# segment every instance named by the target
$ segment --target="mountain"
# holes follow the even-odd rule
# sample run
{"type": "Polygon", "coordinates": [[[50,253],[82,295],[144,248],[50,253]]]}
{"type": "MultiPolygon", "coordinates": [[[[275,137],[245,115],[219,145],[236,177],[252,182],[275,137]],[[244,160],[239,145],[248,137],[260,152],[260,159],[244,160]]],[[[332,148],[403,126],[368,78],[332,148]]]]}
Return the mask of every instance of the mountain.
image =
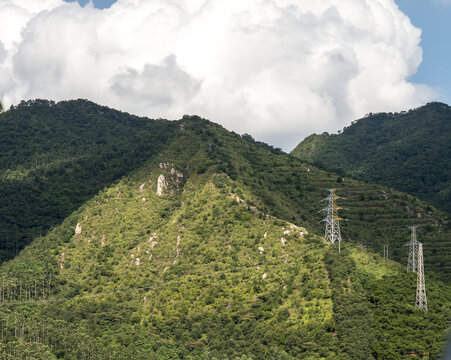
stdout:
{"type": "Polygon", "coordinates": [[[379,183],[413,195],[451,214],[451,107],[445,104],[435,102],[407,112],[370,114],[347,127],[339,134],[315,134],[308,137],[292,150],[292,155],[316,165],[360,180],[379,183]]]}
{"type": "MultiPolygon", "coordinates": [[[[448,276],[450,264],[449,216],[410,196],[382,186],[364,183],[316,168],[270,147],[228,131],[218,125],[193,115],[174,122],[143,120],[145,126],[161,126],[161,132],[147,135],[164,138],[143,163],[121,171],[125,174],[104,186],[80,206],[0,268],[2,279],[0,294],[2,332],[1,353],[11,358],[66,359],[375,359],[437,358],[442,349],[450,318],[451,292],[448,276]],[[416,275],[405,271],[407,248],[403,247],[410,237],[408,225],[421,224],[417,238],[424,243],[428,312],[414,308],[416,275]],[[332,187],[345,198],[338,200],[348,221],[341,224],[345,240],[339,254],[336,246],[324,244],[320,210],[325,205],[320,202],[332,187]],[[381,246],[389,243],[391,260],[380,257],[381,246]]],[[[50,113],[57,117],[57,104],[40,104],[50,113]]],[[[62,103],[74,109],[84,106],[84,100],[62,103]]],[[[112,122],[109,118],[98,116],[91,118],[93,129],[97,122],[112,122]]],[[[127,158],[127,153],[118,150],[112,157],[127,158]]],[[[102,108],[89,102],[93,113],[102,108]]],[[[78,185],[69,183],[70,192],[78,185]]],[[[47,181],[57,183],[52,176],[47,181]]]]}
{"type": "Polygon", "coordinates": [[[0,260],[12,258],[26,245],[53,226],[60,222],[100,190],[141,165],[164,145],[175,128],[173,122],[144,119],[94,104],[85,100],[67,101],[56,103],[45,100],[33,100],[22,102],[0,116],[0,196],[2,203],[0,210],[0,260]]]}

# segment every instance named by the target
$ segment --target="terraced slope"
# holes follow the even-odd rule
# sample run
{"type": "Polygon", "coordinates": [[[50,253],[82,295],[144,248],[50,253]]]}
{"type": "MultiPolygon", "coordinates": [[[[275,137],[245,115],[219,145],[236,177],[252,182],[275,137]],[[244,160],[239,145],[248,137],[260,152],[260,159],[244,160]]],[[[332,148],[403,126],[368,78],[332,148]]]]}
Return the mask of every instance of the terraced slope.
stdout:
{"type": "Polygon", "coordinates": [[[338,203],[347,209],[340,214],[348,220],[342,224],[344,238],[352,242],[365,244],[377,252],[383,253],[383,244],[389,244],[392,258],[404,264],[407,262],[407,249],[402,246],[411,239],[409,226],[416,225],[423,226],[418,231],[418,240],[424,243],[425,260],[427,269],[438,273],[444,281],[448,281],[448,275],[451,271],[451,243],[450,239],[451,229],[448,215],[413,197],[382,186],[370,184],[342,177],[334,173],[321,170],[292,157],[274,154],[249,144],[246,147],[238,136],[219,130],[218,126],[211,124],[210,129],[198,130],[201,141],[206,144],[208,157],[212,163],[219,163],[222,171],[244,184],[246,191],[258,199],[256,205],[266,213],[300,224],[307,224],[318,233],[322,233],[324,226],[320,221],[323,215],[317,212],[326,205],[320,201],[328,195],[328,189],[335,188],[338,195],[345,198],[338,203]]]}
{"type": "Polygon", "coordinates": [[[430,103],[422,107],[407,112],[370,114],[365,118],[358,120],[338,134],[314,134],[306,138],[292,151],[292,155],[326,169],[362,180],[379,183],[413,195],[449,213],[451,212],[451,141],[451,107],[442,103],[430,103]]]}

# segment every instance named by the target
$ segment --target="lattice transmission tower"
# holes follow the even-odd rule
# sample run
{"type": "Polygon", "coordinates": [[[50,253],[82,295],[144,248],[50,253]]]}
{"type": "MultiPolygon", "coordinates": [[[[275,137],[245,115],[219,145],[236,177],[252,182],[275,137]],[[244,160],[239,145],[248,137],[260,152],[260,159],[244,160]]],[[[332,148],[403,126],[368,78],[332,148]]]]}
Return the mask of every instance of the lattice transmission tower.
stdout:
{"type": "Polygon", "coordinates": [[[389,246],[390,245],[386,244],[384,246],[384,258],[387,258],[387,260],[389,256],[388,253],[389,255],[388,250],[389,246]]]}
{"type": "Polygon", "coordinates": [[[417,266],[418,248],[418,244],[419,244],[416,238],[416,230],[419,226],[412,226],[410,227],[411,231],[411,241],[404,246],[409,246],[409,251],[407,267],[407,271],[410,271],[417,272],[417,266]]]}
{"type": "Polygon", "coordinates": [[[415,307],[423,309],[428,312],[427,303],[425,283],[424,273],[423,252],[423,248],[422,243],[418,243],[418,255],[417,262],[418,260],[417,266],[418,264],[417,273],[417,281],[416,300],[415,307]]]}
{"type": "Polygon", "coordinates": [[[336,205],[336,200],[342,198],[335,194],[335,189],[330,189],[329,191],[330,193],[328,197],[322,200],[324,201],[328,201],[329,203],[327,207],[321,210],[327,213],[327,215],[322,221],[326,222],[325,231],[325,242],[329,242],[333,244],[337,241],[339,242],[339,252],[341,249],[341,240],[342,240],[339,221],[344,220],[338,216],[338,210],[343,208],[336,205]]]}

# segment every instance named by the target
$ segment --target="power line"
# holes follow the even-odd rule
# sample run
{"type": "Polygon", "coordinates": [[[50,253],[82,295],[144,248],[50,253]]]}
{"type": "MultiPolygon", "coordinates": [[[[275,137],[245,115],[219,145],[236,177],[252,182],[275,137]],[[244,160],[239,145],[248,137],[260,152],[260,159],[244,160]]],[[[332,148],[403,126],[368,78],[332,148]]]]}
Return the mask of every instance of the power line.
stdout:
{"type": "Polygon", "coordinates": [[[407,267],[407,271],[417,272],[417,266],[418,246],[418,242],[416,238],[416,230],[419,226],[412,226],[410,227],[411,231],[411,241],[404,246],[409,245],[409,251],[407,267]]]}
{"type": "Polygon", "coordinates": [[[423,244],[418,242],[418,262],[417,283],[416,298],[415,307],[423,309],[427,312],[428,311],[427,304],[426,292],[425,283],[424,273],[423,254],[423,244]]]}
{"type": "Polygon", "coordinates": [[[322,220],[326,223],[325,230],[325,235],[324,239],[326,243],[329,242],[333,244],[337,241],[339,242],[339,253],[341,250],[341,241],[342,239],[340,229],[339,221],[344,220],[338,216],[338,209],[344,209],[336,205],[336,200],[341,198],[335,194],[335,189],[329,189],[330,195],[326,198],[322,200],[330,202],[327,207],[321,210],[327,213],[327,217],[322,220]]]}

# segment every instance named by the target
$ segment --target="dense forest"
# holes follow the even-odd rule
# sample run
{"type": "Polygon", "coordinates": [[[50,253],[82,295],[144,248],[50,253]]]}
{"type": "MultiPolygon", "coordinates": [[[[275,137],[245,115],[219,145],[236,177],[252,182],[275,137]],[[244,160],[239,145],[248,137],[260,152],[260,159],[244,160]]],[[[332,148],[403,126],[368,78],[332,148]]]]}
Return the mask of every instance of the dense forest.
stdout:
{"type": "Polygon", "coordinates": [[[370,114],[345,128],[338,134],[310,135],[291,152],[294,156],[326,169],[361,180],[379,183],[413,195],[451,214],[451,107],[445,104],[435,102],[407,112],[370,114]]]}
{"type": "Polygon", "coordinates": [[[145,119],[100,106],[85,100],[71,101],[55,103],[47,100],[34,100],[21,103],[4,113],[0,120],[0,197],[2,201],[0,209],[0,259],[4,260],[16,255],[19,250],[62,220],[100,190],[144,163],[148,158],[156,153],[171,135],[174,127],[171,122],[145,119]]]}
{"type": "MultiPolygon", "coordinates": [[[[48,118],[65,120],[58,107],[71,107],[80,114],[78,124],[68,138],[75,137],[82,126],[92,126],[92,133],[104,123],[105,132],[114,127],[115,122],[107,114],[123,115],[129,134],[113,131],[112,143],[120,144],[108,158],[108,168],[87,167],[102,155],[101,147],[86,159],[86,173],[106,180],[78,203],[71,198],[85,179],[79,178],[67,184],[67,214],[46,224],[48,232],[39,236],[13,259],[2,264],[0,298],[2,308],[0,352],[4,357],[14,359],[285,359],[406,359],[410,358],[437,359],[442,350],[451,317],[450,259],[450,220],[448,215],[413,197],[386,187],[362,182],[319,169],[249,137],[229,132],[214,123],[192,116],[173,122],[135,118],[143,138],[156,142],[139,161],[127,163],[133,148],[136,153],[145,141],[133,140],[131,125],[125,120],[133,117],[82,100],[55,104],[42,102],[27,103],[6,112],[27,111],[41,113],[35,108],[44,107],[48,118]],[[415,308],[416,273],[406,272],[407,248],[403,246],[410,238],[409,225],[419,225],[418,240],[424,243],[428,312],[415,308]],[[330,188],[336,188],[343,216],[347,221],[342,223],[343,243],[339,254],[337,247],[324,243],[321,208],[330,188]],[[383,244],[390,244],[389,260],[381,256],[383,244]],[[85,105],[89,107],[92,123],[83,122],[85,105]],[[119,141],[120,136],[130,140],[119,141]]],[[[25,182],[41,165],[31,162],[24,151],[21,162],[28,171],[19,181],[25,182]]],[[[43,204],[61,197],[58,191],[37,198],[43,204]]],[[[47,172],[41,177],[58,189],[59,178],[47,172]]],[[[14,207],[33,213],[32,205],[24,199],[14,207]]],[[[18,219],[23,230],[33,228],[31,217],[18,219]]],[[[68,144],[61,139],[61,148],[70,147],[76,153],[78,141],[68,144]]],[[[2,212],[7,214],[10,203],[2,203],[2,212]]],[[[24,115],[17,125],[28,120],[24,115]]],[[[53,144],[49,137],[41,141],[53,144]]],[[[9,164],[7,169],[21,166],[9,164]]]]}

